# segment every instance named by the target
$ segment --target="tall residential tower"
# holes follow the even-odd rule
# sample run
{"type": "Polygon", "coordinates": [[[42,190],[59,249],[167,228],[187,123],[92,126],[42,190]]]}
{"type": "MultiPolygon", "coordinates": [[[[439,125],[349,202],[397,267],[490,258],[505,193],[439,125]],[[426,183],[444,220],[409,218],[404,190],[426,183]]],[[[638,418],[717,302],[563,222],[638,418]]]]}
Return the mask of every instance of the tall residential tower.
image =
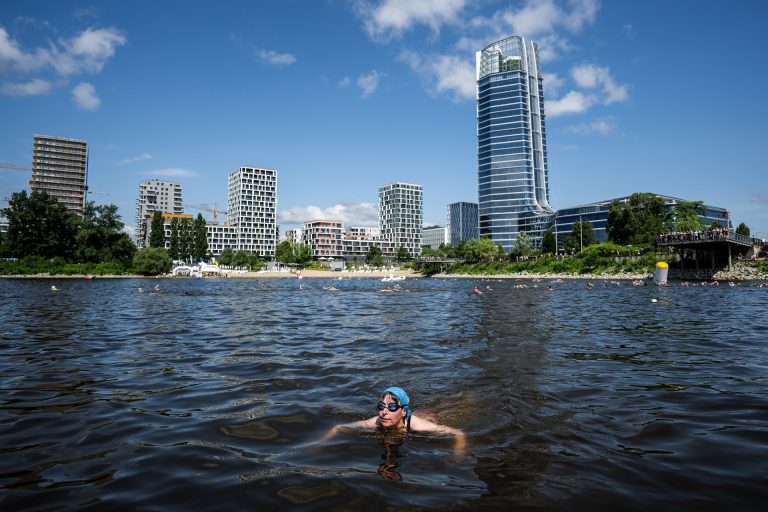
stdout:
{"type": "Polygon", "coordinates": [[[182,188],[180,184],[163,180],[154,179],[142,181],[139,185],[139,192],[136,204],[136,214],[135,227],[137,244],[140,249],[148,246],[151,222],[155,210],[163,213],[179,215],[183,213],[182,188]]]}
{"type": "Polygon", "coordinates": [[[546,139],[542,76],[538,61],[536,44],[516,35],[490,44],[476,54],[479,204],[479,236],[489,238],[509,252],[520,232],[527,232],[535,246],[540,246],[542,237],[554,213],[549,204],[546,139]]]}
{"type": "Polygon", "coordinates": [[[69,210],[82,215],[85,198],[87,171],[87,143],[81,140],[35,134],[34,138],[32,175],[29,183],[32,192],[46,192],[69,210]]]}
{"type": "Polygon", "coordinates": [[[237,249],[268,257],[274,256],[277,236],[276,220],[277,194],[277,174],[276,170],[242,166],[230,173],[228,183],[228,214],[230,226],[237,228],[238,237],[237,242],[237,249]]]}
{"type": "Polygon", "coordinates": [[[416,256],[421,253],[423,218],[422,186],[404,183],[392,183],[379,188],[379,217],[380,235],[382,240],[392,242],[396,251],[402,247],[406,248],[411,256],[416,256]]]}

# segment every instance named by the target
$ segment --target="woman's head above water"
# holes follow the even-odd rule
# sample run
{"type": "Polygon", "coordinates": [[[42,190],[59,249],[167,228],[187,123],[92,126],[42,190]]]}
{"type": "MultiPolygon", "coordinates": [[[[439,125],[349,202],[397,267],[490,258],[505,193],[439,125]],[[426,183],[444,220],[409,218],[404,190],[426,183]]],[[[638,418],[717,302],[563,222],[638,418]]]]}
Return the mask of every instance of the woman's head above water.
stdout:
{"type": "Polygon", "coordinates": [[[390,387],[383,391],[377,405],[379,424],[383,428],[388,429],[397,428],[401,426],[408,428],[410,421],[411,414],[410,401],[406,392],[401,387],[390,387]]]}

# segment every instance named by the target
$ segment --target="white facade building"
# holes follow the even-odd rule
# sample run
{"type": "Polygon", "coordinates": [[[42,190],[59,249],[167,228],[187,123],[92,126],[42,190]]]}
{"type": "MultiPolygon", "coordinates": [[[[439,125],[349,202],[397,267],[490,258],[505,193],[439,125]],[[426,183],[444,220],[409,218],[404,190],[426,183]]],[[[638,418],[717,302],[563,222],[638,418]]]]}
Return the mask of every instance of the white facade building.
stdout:
{"type": "Polygon", "coordinates": [[[285,234],[286,236],[286,240],[293,244],[299,244],[304,243],[303,233],[304,235],[303,229],[297,228],[295,229],[286,230],[285,234]]]}
{"type": "Polygon", "coordinates": [[[262,257],[272,257],[275,252],[277,230],[276,226],[277,174],[276,170],[243,166],[230,173],[228,183],[228,205],[230,226],[237,228],[238,235],[237,250],[244,250],[258,255],[262,257]]]}
{"type": "Polygon", "coordinates": [[[179,215],[183,213],[182,188],[180,184],[163,180],[154,179],[144,181],[139,184],[139,191],[136,203],[136,214],[135,225],[137,244],[140,249],[148,246],[152,217],[155,211],[163,213],[179,215]]]}
{"type": "Polygon", "coordinates": [[[422,248],[438,249],[441,244],[448,244],[448,235],[446,227],[438,226],[431,226],[423,228],[422,248]]]}
{"type": "Polygon", "coordinates": [[[421,251],[423,215],[423,194],[421,185],[402,183],[392,183],[379,188],[379,224],[382,240],[393,243],[397,250],[403,247],[413,256],[419,255],[421,251]]]}
{"type": "Polygon", "coordinates": [[[343,225],[341,221],[318,220],[314,220],[304,224],[304,242],[310,246],[312,255],[315,259],[322,257],[327,258],[340,259],[344,259],[344,248],[342,243],[343,237],[343,225]]]}

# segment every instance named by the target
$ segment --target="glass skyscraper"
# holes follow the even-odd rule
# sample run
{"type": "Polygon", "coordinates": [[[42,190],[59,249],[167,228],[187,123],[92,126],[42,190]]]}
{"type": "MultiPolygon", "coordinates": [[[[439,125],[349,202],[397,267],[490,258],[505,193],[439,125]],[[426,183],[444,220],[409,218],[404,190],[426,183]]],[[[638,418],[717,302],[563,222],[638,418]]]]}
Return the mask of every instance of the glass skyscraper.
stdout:
{"type": "Polygon", "coordinates": [[[539,246],[554,213],[549,203],[546,139],[542,76],[538,61],[536,44],[516,35],[490,44],[476,54],[479,204],[478,208],[480,237],[487,237],[509,253],[519,232],[526,232],[531,238],[535,247],[539,246]]]}
{"type": "Polygon", "coordinates": [[[458,202],[447,205],[447,223],[449,244],[457,248],[461,242],[468,240],[479,238],[478,227],[478,203],[458,202]]]}

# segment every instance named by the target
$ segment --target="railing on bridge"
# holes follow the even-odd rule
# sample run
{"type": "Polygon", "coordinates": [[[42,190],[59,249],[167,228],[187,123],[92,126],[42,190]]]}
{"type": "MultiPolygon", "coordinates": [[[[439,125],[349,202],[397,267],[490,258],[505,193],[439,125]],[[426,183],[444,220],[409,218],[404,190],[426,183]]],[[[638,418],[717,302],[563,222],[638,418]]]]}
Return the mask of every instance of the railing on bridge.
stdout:
{"type": "Polygon", "coordinates": [[[762,245],[762,241],[737,233],[733,230],[723,229],[717,229],[701,231],[675,232],[670,232],[657,236],[656,241],[658,245],[666,246],[669,245],[694,244],[705,242],[731,242],[746,246],[751,246],[762,245]]]}

